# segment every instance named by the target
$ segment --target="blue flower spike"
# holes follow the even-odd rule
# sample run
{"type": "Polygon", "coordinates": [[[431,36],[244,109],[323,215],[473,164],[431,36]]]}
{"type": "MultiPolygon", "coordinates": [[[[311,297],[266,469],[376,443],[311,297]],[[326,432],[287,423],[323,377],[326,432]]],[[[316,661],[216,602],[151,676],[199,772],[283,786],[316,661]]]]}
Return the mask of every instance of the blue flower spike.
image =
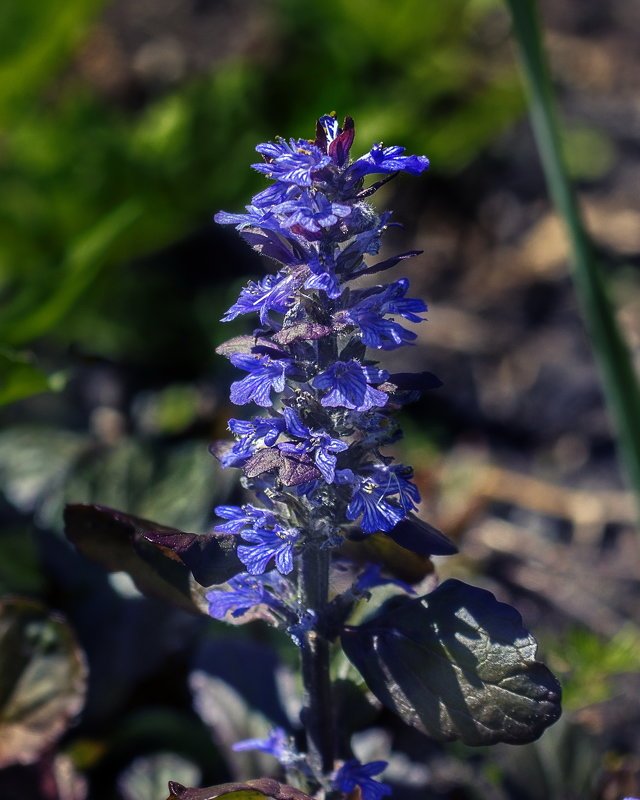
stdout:
{"type": "MultiPolygon", "coordinates": [[[[379,184],[364,185],[369,175],[387,179],[402,171],[417,176],[429,167],[427,157],[405,154],[404,148],[376,143],[362,157],[351,158],[356,126],[349,116],[340,124],[334,113],[318,118],[314,139],[278,138],[255,147],[264,160],[251,166],[269,181],[242,213],[218,212],[216,222],[234,226],[249,245],[276,264],[272,272],[247,284],[222,321],[253,315],[258,324],[252,336],[239,337],[217,349],[245,374],[231,384],[230,402],[261,409],[252,419],[232,419],[228,425],[235,441],[211,447],[223,466],[242,469],[244,486],[254,492],[260,503],[218,507],[215,531],[235,537],[237,556],[246,571],[208,595],[211,615],[217,618],[240,615],[255,605],[268,606],[300,647],[317,621],[313,610],[299,605],[297,590],[297,559],[310,547],[330,549],[347,537],[391,532],[415,510],[420,499],[410,468],[395,463],[381,451],[401,435],[391,415],[404,403],[414,398],[420,389],[407,390],[407,376],[395,378],[375,362],[375,354],[414,343],[417,334],[408,325],[421,324],[426,307],[422,299],[410,297],[409,281],[403,278],[362,289],[352,284],[361,275],[385,270],[419,253],[413,250],[371,264],[366,260],[377,255],[392,215],[378,212],[364,199],[375,192],[379,184]],[[278,576],[280,597],[274,595],[274,576],[278,576]]],[[[372,568],[354,579],[356,593],[382,583],[395,583],[402,592],[412,589],[372,568]]]]}

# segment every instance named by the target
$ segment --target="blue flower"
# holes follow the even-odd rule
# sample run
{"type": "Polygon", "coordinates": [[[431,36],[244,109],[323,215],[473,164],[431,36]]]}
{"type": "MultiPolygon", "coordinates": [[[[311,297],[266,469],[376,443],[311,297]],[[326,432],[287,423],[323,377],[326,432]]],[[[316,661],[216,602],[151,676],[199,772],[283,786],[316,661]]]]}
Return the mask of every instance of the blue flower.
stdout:
{"type": "Polygon", "coordinates": [[[349,245],[338,255],[337,260],[339,271],[347,277],[355,277],[366,270],[367,266],[363,259],[363,255],[374,255],[379,252],[381,244],[381,236],[388,224],[391,214],[387,213],[381,215],[373,225],[355,235],[349,245]]]}
{"type": "Polygon", "coordinates": [[[313,181],[312,174],[321,170],[331,162],[331,157],[322,153],[318,147],[303,139],[290,139],[288,143],[282,138],[277,141],[258,145],[255,149],[265,157],[266,163],[252,164],[253,168],[273,179],[287,183],[292,183],[301,187],[310,187],[313,181]]]}
{"type": "Polygon", "coordinates": [[[404,509],[393,502],[389,502],[388,498],[395,490],[389,492],[370,477],[360,478],[356,476],[353,495],[347,507],[346,515],[348,519],[354,521],[361,517],[360,526],[364,532],[369,533],[380,531],[389,532],[405,517],[406,513],[404,509]]]}
{"type": "Polygon", "coordinates": [[[253,440],[263,440],[266,446],[272,446],[275,442],[280,434],[285,428],[285,423],[282,418],[274,417],[254,417],[253,420],[242,420],[233,418],[229,420],[229,428],[233,433],[242,437],[252,437],[253,440]]]}
{"type": "Polygon", "coordinates": [[[311,194],[304,191],[299,199],[286,201],[274,207],[274,211],[280,216],[282,226],[311,239],[319,238],[317,234],[336,225],[342,219],[349,216],[352,210],[350,205],[331,201],[323,194],[319,193],[311,194]]]}
{"type": "Polygon", "coordinates": [[[318,614],[312,609],[307,609],[303,614],[299,616],[298,622],[292,625],[287,628],[287,633],[297,647],[304,647],[307,640],[306,634],[317,626],[318,618],[318,614]]]}
{"type": "Polygon", "coordinates": [[[243,379],[232,383],[230,397],[231,401],[239,406],[253,401],[259,406],[268,407],[272,405],[270,395],[272,389],[281,393],[285,387],[285,375],[290,362],[286,359],[274,360],[266,356],[257,356],[237,353],[230,356],[230,360],[234,365],[251,373],[243,379]]]}
{"type": "Polygon", "coordinates": [[[280,434],[285,428],[285,421],[281,418],[254,418],[253,421],[234,419],[229,420],[229,427],[232,432],[239,437],[238,441],[221,453],[216,453],[223,468],[234,467],[241,467],[259,448],[260,441],[267,447],[274,445],[280,434]]]}
{"type": "Polygon", "coordinates": [[[241,507],[224,505],[217,506],[214,510],[217,515],[230,521],[215,526],[214,531],[235,534],[240,533],[245,527],[259,527],[277,525],[277,517],[269,510],[254,506],[251,504],[246,504],[241,507]]]}
{"type": "Polygon", "coordinates": [[[413,475],[413,471],[411,468],[401,464],[394,464],[390,465],[378,465],[372,473],[376,481],[384,491],[385,495],[397,494],[399,503],[406,513],[415,509],[416,505],[420,502],[420,496],[417,486],[409,480],[413,475]]]}
{"type": "Polygon", "coordinates": [[[255,606],[261,604],[267,605],[275,610],[283,609],[282,603],[269,592],[265,585],[263,576],[257,577],[245,573],[241,573],[228,580],[228,589],[214,589],[205,595],[209,605],[209,615],[216,619],[223,619],[229,611],[234,618],[240,616],[255,606]]]}
{"type": "Polygon", "coordinates": [[[313,431],[303,424],[296,412],[290,408],[284,408],[284,416],[288,433],[302,440],[298,442],[282,442],[277,446],[281,451],[298,453],[302,452],[311,453],[315,463],[327,483],[331,484],[334,480],[336,461],[336,453],[342,452],[348,449],[348,444],[338,439],[334,439],[327,433],[323,431],[313,431]]]}
{"type": "Polygon", "coordinates": [[[225,469],[242,467],[247,460],[252,456],[255,451],[255,445],[250,438],[243,438],[231,445],[228,443],[217,443],[210,448],[214,455],[219,459],[221,466],[225,469]]]}
{"type": "Polygon", "coordinates": [[[275,757],[284,767],[294,763],[299,759],[299,755],[294,748],[291,740],[282,728],[277,727],[271,730],[267,739],[248,739],[237,742],[232,746],[232,750],[237,751],[258,750],[269,754],[275,757]]]}
{"type": "Polygon", "coordinates": [[[390,284],[374,287],[369,289],[351,292],[351,310],[363,310],[374,311],[384,314],[397,314],[412,322],[420,323],[424,320],[418,315],[428,310],[425,304],[420,298],[409,298],[405,296],[409,288],[409,280],[401,279],[390,284]]]}
{"type": "Polygon", "coordinates": [[[273,207],[287,200],[296,199],[300,194],[300,188],[293,184],[281,181],[277,181],[257,194],[252,199],[251,206],[255,208],[263,208],[272,210],[273,207]]]}
{"type": "Polygon", "coordinates": [[[294,546],[300,537],[300,530],[296,528],[286,528],[276,523],[273,528],[254,528],[243,530],[240,534],[245,541],[249,542],[250,546],[240,545],[236,548],[238,557],[247,568],[248,572],[253,575],[264,573],[271,559],[275,558],[276,567],[281,574],[288,574],[294,569],[293,556],[294,546]]]}
{"type": "Polygon", "coordinates": [[[373,776],[382,772],[388,766],[386,761],[376,761],[363,764],[354,759],[346,762],[336,773],[333,782],[334,788],[347,794],[353,792],[356,786],[360,788],[363,800],[380,800],[387,795],[391,794],[392,790],[389,785],[373,780],[373,776]]]}
{"type": "Polygon", "coordinates": [[[401,279],[386,286],[381,294],[381,297],[376,299],[379,309],[383,313],[397,314],[412,322],[418,323],[423,321],[419,314],[424,313],[427,309],[425,304],[420,298],[406,298],[405,295],[409,288],[409,281],[406,279],[401,279]]]}
{"type": "Polygon", "coordinates": [[[427,310],[423,300],[404,297],[409,287],[409,281],[402,279],[386,286],[360,292],[351,292],[352,307],[344,312],[344,318],[357,327],[363,341],[367,346],[378,349],[392,349],[412,341],[416,338],[416,334],[409,331],[394,321],[386,318],[384,314],[397,314],[413,322],[421,322],[422,318],[417,315],[427,310]]]}
{"type": "Polygon", "coordinates": [[[299,275],[295,273],[287,274],[280,272],[275,275],[269,275],[257,282],[250,281],[247,286],[242,289],[239,297],[235,304],[230,307],[222,318],[223,322],[231,321],[241,314],[257,312],[262,325],[266,324],[269,320],[269,312],[274,311],[284,315],[294,302],[296,288],[301,283],[299,275]]]}
{"type": "Polygon", "coordinates": [[[213,219],[219,224],[232,224],[236,225],[236,229],[240,231],[247,227],[251,227],[260,228],[282,234],[286,236],[287,232],[283,228],[274,212],[272,207],[265,209],[249,204],[246,208],[247,214],[235,214],[223,211],[218,212],[213,219]]]}
{"type": "Polygon", "coordinates": [[[376,349],[390,350],[412,342],[417,338],[414,332],[409,331],[394,321],[382,317],[379,312],[357,309],[350,312],[348,316],[351,323],[356,326],[364,344],[369,347],[376,349]]]}
{"type": "Polygon", "coordinates": [[[342,407],[359,411],[366,411],[374,407],[381,407],[387,404],[388,398],[387,394],[372,387],[369,383],[381,383],[388,379],[388,372],[371,367],[364,366],[354,359],[348,362],[337,361],[326,370],[315,377],[312,382],[313,386],[322,391],[327,391],[320,401],[324,407],[342,407]]]}
{"type": "Polygon", "coordinates": [[[368,174],[386,174],[403,171],[413,175],[418,175],[429,167],[429,159],[423,156],[402,156],[406,148],[398,146],[383,147],[382,144],[374,144],[369,153],[356,160],[347,170],[347,176],[350,181],[356,181],[368,174]]]}
{"type": "Polygon", "coordinates": [[[308,266],[312,274],[306,281],[304,285],[307,288],[321,289],[326,292],[329,297],[334,299],[340,296],[342,289],[339,284],[335,272],[335,260],[332,254],[323,253],[321,254],[315,254],[309,261],[308,266]]]}

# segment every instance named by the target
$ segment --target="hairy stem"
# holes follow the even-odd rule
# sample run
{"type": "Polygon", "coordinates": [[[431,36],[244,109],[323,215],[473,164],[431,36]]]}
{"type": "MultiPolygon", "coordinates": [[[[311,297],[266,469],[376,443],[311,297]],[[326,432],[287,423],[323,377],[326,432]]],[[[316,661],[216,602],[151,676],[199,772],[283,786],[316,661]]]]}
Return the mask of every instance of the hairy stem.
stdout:
{"type": "MultiPolygon", "coordinates": [[[[304,691],[304,697],[302,717],[306,732],[309,762],[316,775],[327,775],[333,770],[334,756],[334,725],[329,666],[329,643],[317,627],[306,632],[301,652],[301,663],[304,691]]],[[[299,595],[304,608],[314,610],[322,621],[327,603],[330,553],[327,549],[320,549],[318,542],[309,542],[301,557],[299,576],[299,595]]]]}

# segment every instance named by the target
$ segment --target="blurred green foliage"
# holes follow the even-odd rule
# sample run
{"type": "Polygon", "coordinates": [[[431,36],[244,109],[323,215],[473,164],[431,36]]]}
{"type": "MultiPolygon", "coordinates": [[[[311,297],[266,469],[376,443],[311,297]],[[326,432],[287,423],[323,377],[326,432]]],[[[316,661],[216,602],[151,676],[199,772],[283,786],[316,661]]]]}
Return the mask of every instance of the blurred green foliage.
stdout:
{"type": "MultiPolygon", "coordinates": [[[[62,9],[51,0],[11,1],[0,10],[0,176],[4,189],[0,201],[0,344],[24,347],[44,341],[50,354],[44,373],[60,367],[61,355],[70,344],[97,356],[120,359],[135,351],[137,361],[144,360],[134,319],[141,302],[139,285],[134,289],[117,266],[159,251],[201,226],[209,226],[212,212],[221,207],[238,209],[261,181],[248,167],[255,143],[280,132],[312,136],[314,116],[332,109],[356,117],[361,150],[377,139],[406,144],[411,151],[428,153],[436,170],[459,170],[522,110],[522,101],[512,64],[499,50],[508,33],[496,0],[462,0],[425,4],[420,0],[403,0],[390,8],[384,0],[329,0],[321,4],[301,4],[295,0],[275,0],[267,9],[270,19],[262,43],[247,55],[231,53],[207,73],[195,76],[162,93],[151,93],[135,112],[101,94],[77,68],[76,54],[81,46],[91,49],[91,36],[105,0],[70,0],[62,9]],[[493,48],[499,57],[487,59],[487,48],[493,48]]],[[[52,387],[46,375],[27,369],[18,356],[0,363],[0,367],[1,403],[52,387]]],[[[214,316],[194,322],[197,327],[211,326],[214,316]]],[[[172,287],[161,286],[167,303],[172,287]]]]}
{"type": "Polygon", "coordinates": [[[577,627],[570,630],[560,639],[556,639],[546,642],[546,646],[549,662],[563,678],[563,705],[568,712],[575,711],[611,698],[615,690],[615,676],[625,673],[640,673],[640,630],[630,621],[608,640],[593,631],[582,627],[577,627]]]}

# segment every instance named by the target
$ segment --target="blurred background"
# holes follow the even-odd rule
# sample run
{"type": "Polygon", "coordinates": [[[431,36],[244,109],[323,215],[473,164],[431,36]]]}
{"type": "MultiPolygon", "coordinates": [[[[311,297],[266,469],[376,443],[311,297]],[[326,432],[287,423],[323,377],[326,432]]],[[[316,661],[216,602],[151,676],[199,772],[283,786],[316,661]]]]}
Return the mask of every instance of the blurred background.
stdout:
{"type": "MultiPolygon", "coordinates": [[[[234,372],[213,348],[253,325],[243,318],[222,326],[218,321],[248,278],[263,275],[264,264],[234,233],[211,222],[216,210],[240,211],[264,180],[250,169],[256,144],[279,136],[313,137],[315,117],[333,111],[356,118],[356,157],[379,140],[431,157],[426,178],[398,177],[374,198],[405,226],[387,233],[388,254],[419,247],[425,254],[400,266],[430,309],[416,346],[394,354],[394,367],[432,370],[445,385],[405,411],[399,458],[415,466],[424,516],[457,541],[462,554],[438,564],[439,575],[464,578],[517,605],[564,686],[566,715],[536,745],[475,750],[426,743],[380,713],[365,748],[393,748],[392,773],[403,798],[518,800],[613,800],[640,792],[640,618],[636,508],[618,466],[616,444],[570,278],[565,234],[550,205],[527,117],[507,11],[499,0],[324,0],[322,4],[272,0],[8,0],[0,8],[0,591],[6,598],[0,673],[0,788],[1,800],[163,799],[168,778],[188,784],[213,783],[275,764],[227,754],[229,742],[259,731],[265,717],[228,687],[241,668],[219,675],[221,646],[246,665],[248,651],[282,682],[292,655],[287,645],[261,629],[240,633],[142,599],[124,573],[108,574],[79,557],[61,536],[64,503],[97,502],[191,531],[206,531],[215,505],[237,493],[234,474],[221,473],[206,449],[235,412],[227,398],[234,372]],[[15,691],[22,662],[12,651],[12,634],[36,625],[51,700],[47,725],[15,691]],[[274,667],[266,648],[274,644],[285,666],[274,667]]],[[[567,161],[607,275],[621,325],[636,355],[640,347],[640,5],[622,0],[541,0],[540,9],[561,112],[567,161]]]]}

